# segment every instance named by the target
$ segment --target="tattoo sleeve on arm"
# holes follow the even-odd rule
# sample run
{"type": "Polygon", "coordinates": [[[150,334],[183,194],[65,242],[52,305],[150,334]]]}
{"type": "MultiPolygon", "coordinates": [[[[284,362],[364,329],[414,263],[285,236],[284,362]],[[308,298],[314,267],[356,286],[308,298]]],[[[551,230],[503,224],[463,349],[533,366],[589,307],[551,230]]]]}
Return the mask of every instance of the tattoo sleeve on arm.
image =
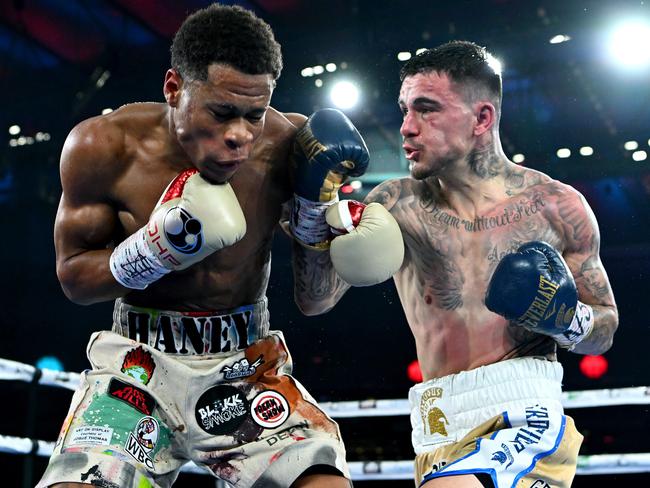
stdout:
{"type": "Polygon", "coordinates": [[[294,296],[296,303],[303,313],[307,315],[315,315],[327,312],[334,307],[350,286],[339,277],[332,265],[328,251],[316,251],[308,249],[294,241],[293,249],[294,296]]]}
{"type": "Polygon", "coordinates": [[[611,347],[614,334],[618,326],[618,313],[612,290],[606,272],[599,256],[600,244],[600,236],[596,219],[588,204],[581,195],[568,194],[566,198],[561,198],[558,202],[559,217],[563,225],[566,246],[564,256],[567,263],[573,274],[577,288],[580,301],[591,306],[594,313],[594,325],[590,334],[572,350],[581,354],[601,354],[611,347]]]}

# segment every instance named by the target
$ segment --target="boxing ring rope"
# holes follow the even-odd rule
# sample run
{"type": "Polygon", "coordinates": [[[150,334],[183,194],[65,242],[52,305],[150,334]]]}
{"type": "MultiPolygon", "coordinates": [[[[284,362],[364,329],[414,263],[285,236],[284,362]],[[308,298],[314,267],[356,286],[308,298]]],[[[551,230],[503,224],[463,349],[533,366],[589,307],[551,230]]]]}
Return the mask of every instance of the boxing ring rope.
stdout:
{"type": "MultiPolygon", "coordinates": [[[[562,405],[567,409],[626,405],[637,405],[650,404],[650,386],[563,392],[562,405]]],[[[650,453],[582,455],[578,458],[577,475],[583,475],[637,473],[650,472],[650,453]]],[[[343,418],[411,415],[407,400],[395,399],[385,400],[371,400],[332,402],[322,402],[318,404],[333,418],[343,418]]],[[[78,373],[54,371],[0,358],[0,380],[19,381],[75,390],[80,378],[78,373]]],[[[349,466],[353,480],[413,480],[413,461],[380,461],[350,462],[349,466]]],[[[15,454],[33,454],[46,457],[51,455],[55,442],[0,435],[0,452],[15,454]]],[[[208,468],[201,468],[190,462],[181,469],[182,473],[209,474],[208,468]]]]}

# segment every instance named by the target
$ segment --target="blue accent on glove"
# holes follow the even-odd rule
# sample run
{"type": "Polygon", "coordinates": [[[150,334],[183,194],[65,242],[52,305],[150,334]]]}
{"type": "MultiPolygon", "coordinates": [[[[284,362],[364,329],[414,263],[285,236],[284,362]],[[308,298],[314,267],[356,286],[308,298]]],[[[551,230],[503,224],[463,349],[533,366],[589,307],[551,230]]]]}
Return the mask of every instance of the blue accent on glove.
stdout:
{"type": "Polygon", "coordinates": [[[574,315],[578,297],[575,283],[572,274],[559,252],[547,243],[539,241],[534,241],[522,245],[516,252],[504,256],[496,267],[488,286],[485,302],[488,309],[503,316],[515,324],[546,335],[560,334],[569,328],[574,315]]]}
{"type": "Polygon", "coordinates": [[[329,201],[335,198],[337,190],[348,176],[357,177],[364,174],[369,163],[368,149],[362,137],[348,118],[340,110],[330,109],[322,109],[311,115],[304,126],[297,133],[294,145],[293,157],[294,171],[294,190],[297,195],[312,201],[329,201]]]}

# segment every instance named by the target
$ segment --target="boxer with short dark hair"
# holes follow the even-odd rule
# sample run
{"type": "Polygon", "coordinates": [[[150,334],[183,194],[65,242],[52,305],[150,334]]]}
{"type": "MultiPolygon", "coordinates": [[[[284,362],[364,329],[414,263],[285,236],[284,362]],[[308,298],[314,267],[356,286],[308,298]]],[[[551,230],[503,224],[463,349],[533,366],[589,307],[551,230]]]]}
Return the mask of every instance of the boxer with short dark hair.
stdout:
{"type": "MultiPolygon", "coordinates": [[[[412,177],[386,181],[371,191],[365,202],[380,202],[398,222],[405,242],[405,259],[394,279],[408,323],[414,336],[424,381],[410,389],[417,484],[425,488],[539,486],[570,487],[582,438],[570,417],[564,415],[561,402],[562,368],[556,357],[556,346],[581,354],[600,354],[610,348],[619,319],[611,287],[599,256],[600,237],[596,219],[580,192],[540,172],[511,163],[503,152],[498,130],[502,92],[500,75],[493,57],[483,48],[471,42],[453,41],[415,56],[402,67],[399,105],[403,115],[401,134],[412,177]]],[[[314,281],[330,284],[305,297],[315,313],[330,309],[350,285],[330,268],[314,281]]],[[[328,213],[328,220],[337,228],[335,215],[328,213]]],[[[354,258],[346,266],[355,268],[354,258]]]]}
{"type": "MultiPolygon", "coordinates": [[[[365,142],[343,113],[327,109],[309,117],[278,113],[269,103],[283,64],[280,49],[269,26],[246,9],[215,4],[188,16],[172,42],[172,67],[165,75],[163,90],[166,103],[128,104],[110,114],[83,121],[68,135],[61,157],[62,196],[55,223],[57,273],[65,294],[80,305],[115,299],[112,331],[94,332],[87,347],[92,369],[84,373],[47,469],[37,487],[113,486],[118,487],[170,487],[184,464],[191,460],[237,488],[262,487],[348,487],[351,482],[339,429],[291,374],[292,362],[281,332],[270,330],[266,293],[270,271],[272,239],[285,203],[290,201],[295,188],[308,193],[327,186],[328,203],[336,200],[337,191],[348,174],[363,174],[369,161],[365,142]]],[[[308,234],[314,227],[296,218],[292,230],[308,234]]],[[[323,224],[325,206],[315,205],[310,215],[323,224]]]]}

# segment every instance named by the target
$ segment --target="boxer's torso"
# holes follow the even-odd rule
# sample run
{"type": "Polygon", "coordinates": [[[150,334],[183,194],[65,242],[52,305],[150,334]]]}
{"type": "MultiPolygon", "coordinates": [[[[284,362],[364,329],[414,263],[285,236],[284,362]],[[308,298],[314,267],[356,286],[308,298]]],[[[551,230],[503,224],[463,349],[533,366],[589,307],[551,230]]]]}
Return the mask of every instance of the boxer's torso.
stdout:
{"type": "MultiPolygon", "coordinates": [[[[233,246],[221,250],[183,271],[170,273],[144,290],[132,292],[125,297],[126,302],[136,305],[171,310],[222,310],[254,302],[263,296],[267,287],[270,270],[270,253],[273,233],[280,216],[282,203],[289,198],[288,155],[291,142],[296,129],[287,119],[273,109],[268,109],[263,133],[256,142],[250,157],[237,171],[230,182],[242,208],[247,224],[246,236],[233,246]]],[[[170,135],[165,120],[166,104],[130,104],[113,113],[111,123],[118,125],[124,136],[124,150],[117,157],[122,170],[112,186],[108,196],[116,212],[120,230],[115,237],[117,243],[146,224],[155,205],[168,184],[182,169],[192,167],[190,161],[170,160],[169,141],[170,135]]]]}
{"type": "Polygon", "coordinates": [[[446,204],[436,183],[407,179],[395,180],[393,194],[399,193],[399,198],[391,211],[401,226],[406,246],[405,262],[394,278],[407,319],[415,337],[424,380],[470,369],[512,357],[534,355],[554,357],[555,347],[553,340],[518,327],[509,326],[506,319],[489,311],[483,302],[488,282],[499,260],[506,254],[514,251],[523,243],[534,240],[546,241],[562,252],[566,248],[567,233],[580,231],[572,226],[571,211],[578,204],[577,193],[566,186],[536,171],[519,169],[507,178],[502,198],[474,218],[463,218],[446,204]]]}

